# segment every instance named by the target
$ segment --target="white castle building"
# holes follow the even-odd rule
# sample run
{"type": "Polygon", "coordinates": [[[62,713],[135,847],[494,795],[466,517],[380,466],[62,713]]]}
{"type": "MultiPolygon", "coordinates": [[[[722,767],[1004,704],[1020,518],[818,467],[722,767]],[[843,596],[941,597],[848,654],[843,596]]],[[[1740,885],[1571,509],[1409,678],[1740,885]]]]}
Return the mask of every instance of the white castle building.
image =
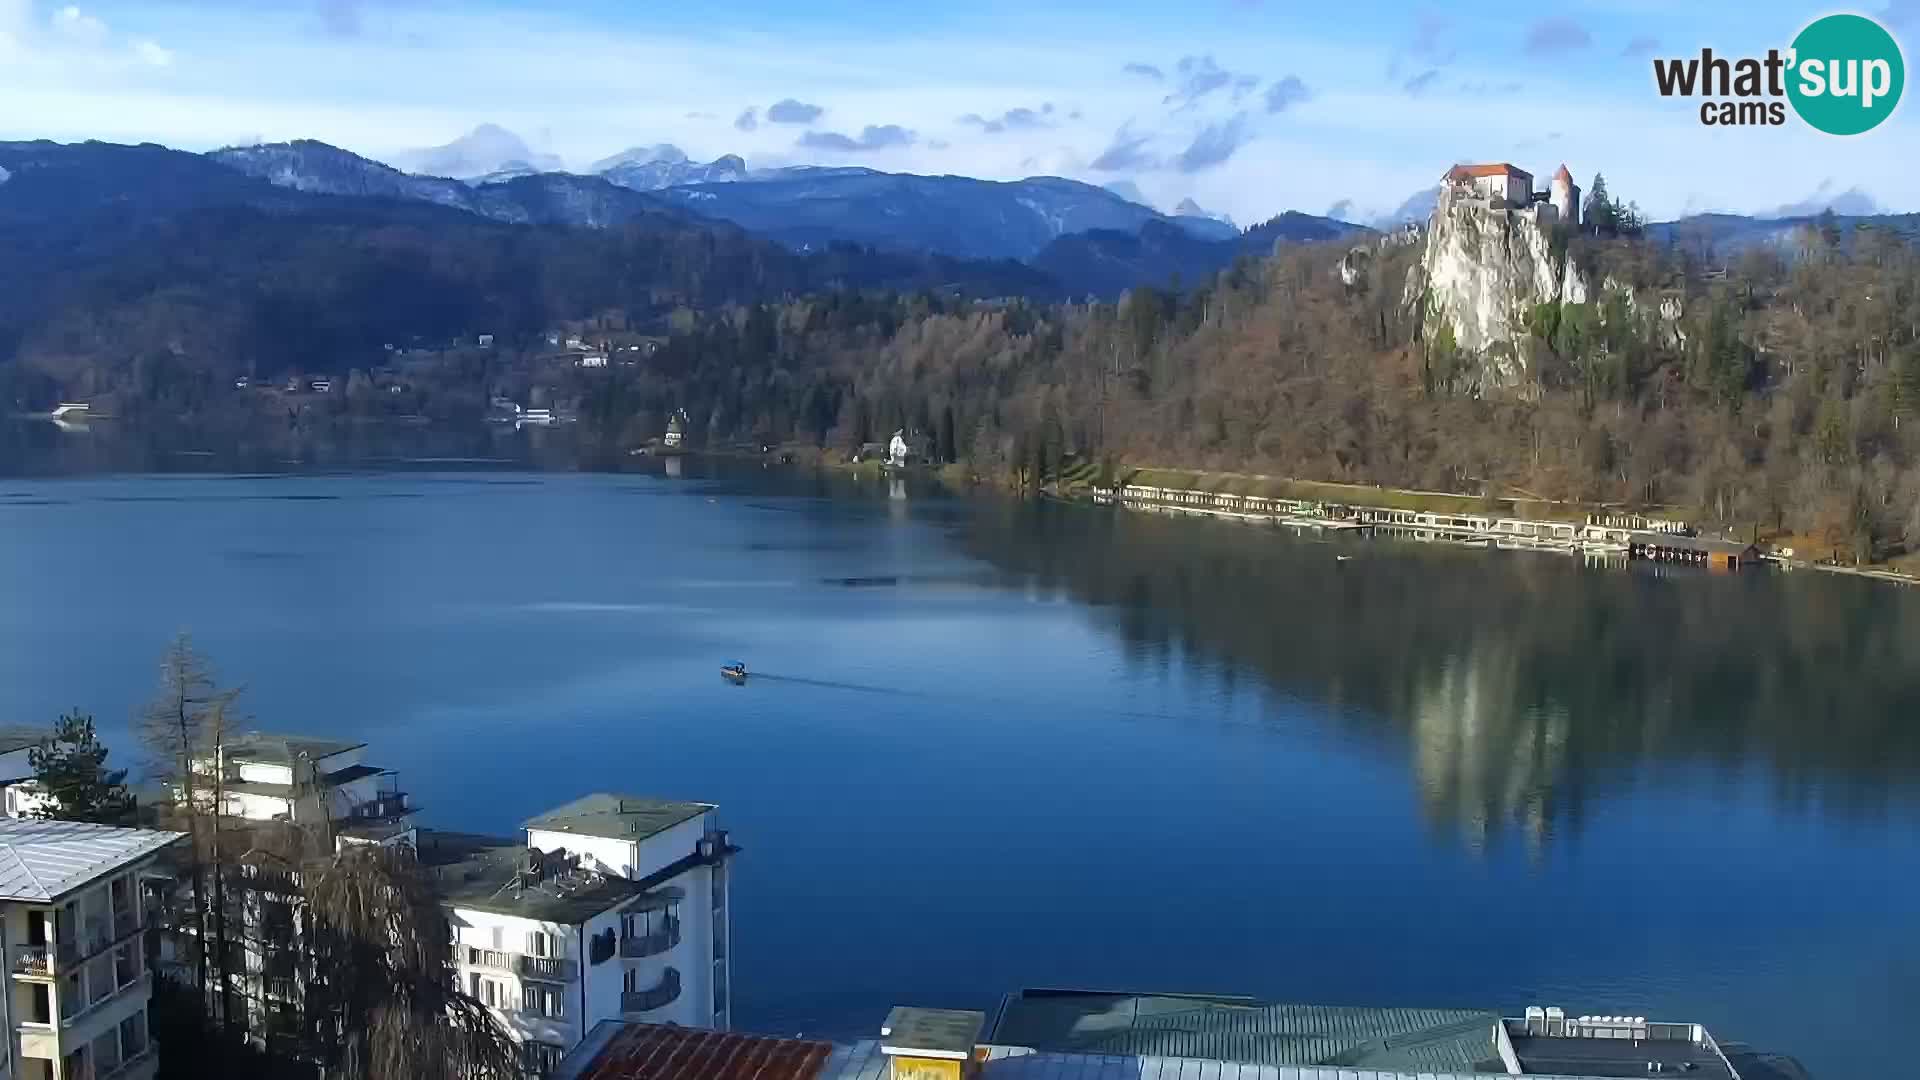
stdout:
{"type": "Polygon", "coordinates": [[[1532,174],[1507,163],[1457,164],[1444,175],[1443,182],[1487,200],[1489,206],[1498,209],[1521,209],[1536,208],[1542,224],[1561,223],[1577,227],[1580,213],[1580,190],[1565,165],[1561,165],[1553,177],[1549,192],[1534,191],[1532,174]]]}

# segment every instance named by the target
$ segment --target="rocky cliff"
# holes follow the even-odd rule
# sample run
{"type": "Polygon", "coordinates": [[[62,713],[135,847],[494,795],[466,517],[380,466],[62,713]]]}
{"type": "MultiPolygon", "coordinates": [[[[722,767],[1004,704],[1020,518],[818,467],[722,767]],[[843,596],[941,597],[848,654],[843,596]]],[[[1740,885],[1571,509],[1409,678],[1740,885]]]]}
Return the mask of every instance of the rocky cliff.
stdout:
{"type": "Polygon", "coordinates": [[[1566,251],[1564,242],[1556,243],[1551,224],[1543,224],[1535,209],[1491,209],[1486,200],[1445,184],[1429,222],[1421,262],[1409,277],[1406,300],[1423,308],[1423,331],[1428,343],[1450,342],[1464,363],[1455,369],[1476,389],[1509,387],[1521,383],[1527,374],[1525,342],[1530,312],[1540,303],[1587,304],[1592,289],[1566,251]]]}

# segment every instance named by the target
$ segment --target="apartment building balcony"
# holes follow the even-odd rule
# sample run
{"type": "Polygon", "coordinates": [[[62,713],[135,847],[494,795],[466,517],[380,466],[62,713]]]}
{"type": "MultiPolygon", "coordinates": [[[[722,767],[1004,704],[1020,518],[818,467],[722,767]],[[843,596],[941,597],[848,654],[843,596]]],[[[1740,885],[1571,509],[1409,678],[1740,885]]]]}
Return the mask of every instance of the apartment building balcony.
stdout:
{"type": "Polygon", "coordinates": [[[663,925],[649,933],[624,935],[620,942],[620,956],[627,958],[644,958],[661,954],[678,945],[681,940],[681,926],[678,918],[666,920],[663,925]]]}
{"type": "Polygon", "coordinates": [[[398,788],[396,784],[390,781],[381,786],[373,798],[350,807],[339,823],[346,825],[387,823],[406,816],[414,812],[409,793],[398,788]]]}
{"type": "Polygon", "coordinates": [[[668,966],[658,984],[646,990],[622,992],[621,1009],[623,1013],[644,1013],[662,1008],[677,1000],[681,991],[681,976],[677,969],[668,966]]]}
{"type": "Polygon", "coordinates": [[[50,942],[18,944],[8,947],[8,969],[14,976],[29,979],[52,979],[138,934],[144,928],[134,912],[128,912],[115,918],[111,924],[102,919],[88,927],[88,932],[78,939],[57,938],[50,942]]]}
{"type": "Polygon", "coordinates": [[[471,966],[490,968],[537,980],[560,982],[572,982],[577,976],[577,965],[573,959],[561,957],[542,957],[516,952],[467,946],[466,951],[466,962],[471,966]]]}

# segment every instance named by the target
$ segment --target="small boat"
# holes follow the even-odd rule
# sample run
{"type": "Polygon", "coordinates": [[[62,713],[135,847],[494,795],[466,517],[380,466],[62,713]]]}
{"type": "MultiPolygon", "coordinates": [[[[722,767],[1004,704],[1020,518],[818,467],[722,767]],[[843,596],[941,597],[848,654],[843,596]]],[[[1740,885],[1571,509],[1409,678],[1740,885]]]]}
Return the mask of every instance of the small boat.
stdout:
{"type": "Polygon", "coordinates": [[[736,662],[731,664],[723,666],[721,670],[724,677],[736,683],[744,682],[749,675],[745,664],[741,662],[736,662]]]}
{"type": "Polygon", "coordinates": [[[1353,556],[1341,554],[1335,556],[1337,562],[1346,562],[1351,560],[1353,556]]]}

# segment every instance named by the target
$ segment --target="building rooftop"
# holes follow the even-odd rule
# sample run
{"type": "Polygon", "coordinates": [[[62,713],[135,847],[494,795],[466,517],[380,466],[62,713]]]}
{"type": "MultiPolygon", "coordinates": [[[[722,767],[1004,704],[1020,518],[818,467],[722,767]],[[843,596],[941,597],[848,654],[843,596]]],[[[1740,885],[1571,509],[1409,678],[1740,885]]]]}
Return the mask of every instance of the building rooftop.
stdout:
{"type": "MultiPolygon", "coordinates": [[[[599,1023],[558,1065],[549,1080],[891,1080],[890,1060],[878,1039],[841,1044],[607,1020],[599,1023]]],[[[972,1080],[1488,1080],[1489,1075],[1506,1075],[1497,1065],[1488,1072],[1422,1071],[1331,1065],[1265,1065],[1161,1055],[1060,1053],[998,1044],[984,1044],[976,1048],[977,1073],[972,1080]]],[[[1604,1080],[1617,1074],[1529,1074],[1539,1080],[1604,1080]]],[[[1647,1076],[1644,1060],[1635,1076],[1647,1076]]]]}
{"type": "Polygon", "coordinates": [[[1636,546],[1647,546],[1714,554],[1741,556],[1755,550],[1755,546],[1748,543],[1653,532],[1635,532],[1630,535],[1630,543],[1636,546]]]}
{"type": "Polygon", "coordinates": [[[19,725],[0,725],[0,754],[12,753],[36,746],[51,734],[51,729],[19,725]]]}
{"type": "Polygon", "coordinates": [[[1026,989],[1006,996],[988,1037],[990,1042],[1059,1052],[1166,1056],[1269,1065],[1336,1065],[1417,1072],[1472,1072],[1498,1060],[1492,1034],[1499,1015],[1483,1010],[1352,1007],[1268,1003],[1240,997],[1135,994],[1072,990],[1026,989]]]}
{"type": "Polygon", "coordinates": [[[526,821],[525,828],[627,840],[644,839],[713,809],[713,804],[675,801],[607,793],[595,793],[570,802],[526,821]]]}
{"type": "Polygon", "coordinates": [[[822,1067],[836,1047],[821,1041],[763,1036],[680,1027],[607,1022],[597,1025],[567,1060],[581,1063],[578,1070],[568,1074],[565,1061],[556,1076],[565,1076],[572,1080],[809,1080],[821,1074],[822,1067]]]}
{"type": "Polygon", "coordinates": [[[1618,1078],[1676,1074],[1700,1080],[1733,1080],[1734,1074],[1725,1059],[1712,1048],[1688,1040],[1670,1039],[1648,1041],[1607,1038],[1514,1035],[1511,1041],[1525,1075],[1568,1075],[1586,1078],[1618,1078]]]}
{"type": "Polygon", "coordinates": [[[978,1011],[922,1008],[899,1006],[892,1009],[880,1031],[883,1040],[882,1049],[884,1053],[949,1058],[963,1060],[972,1056],[974,1048],[979,1042],[986,1015],[978,1011]]]}
{"type": "Polygon", "coordinates": [[[1487,163],[1483,164],[1463,164],[1454,166],[1446,173],[1445,180],[1454,181],[1477,177],[1501,175],[1517,176],[1531,180],[1531,174],[1508,163],[1487,163]]]}
{"type": "MultiPolygon", "coordinates": [[[[433,871],[447,906],[516,916],[537,921],[579,926],[603,911],[632,902],[645,905],[639,898],[650,892],[645,882],[587,871],[537,878],[529,874],[529,848],[517,839],[421,828],[416,831],[416,850],[421,862],[433,871]]],[[[681,898],[679,889],[651,890],[664,903],[681,898]]]]}
{"type": "Polygon", "coordinates": [[[364,742],[265,732],[251,732],[227,740],[224,745],[225,757],[231,761],[283,765],[292,765],[303,759],[318,760],[366,746],[364,742]]]}
{"type": "Polygon", "coordinates": [[[28,726],[0,725],[0,757],[8,757],[6,764],[0,766],[0,786],[31,778],[33,774],[27,751],[38,745],[50,734],[50,730],[28,726]]]}
{"type": "Polygon", "coordinates": [[[48,902],[181,839],[182,833],[63,821],[0,818],[0,901],[48,902]]]}

